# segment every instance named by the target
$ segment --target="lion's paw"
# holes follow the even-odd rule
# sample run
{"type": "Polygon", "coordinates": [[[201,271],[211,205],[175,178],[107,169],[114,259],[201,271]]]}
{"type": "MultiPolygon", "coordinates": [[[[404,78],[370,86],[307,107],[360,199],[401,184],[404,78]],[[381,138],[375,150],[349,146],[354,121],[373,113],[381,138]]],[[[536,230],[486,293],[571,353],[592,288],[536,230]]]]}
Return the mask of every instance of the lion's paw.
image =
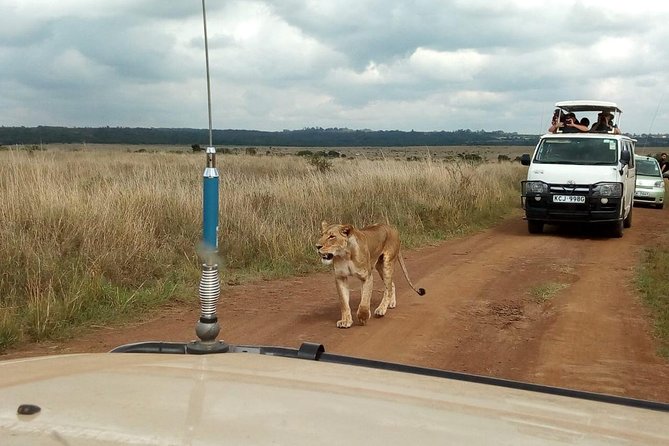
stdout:
{"type": "Polygon", "coordinates": [[[380,306],[376,308],[374,314],[378,317],[383,317],[386,313],[387,309],[382,307],[383,306],[380,306]]]}
{"type": "Polygon", "coordinates": [[[344,319],[337,321],[336,326],[339,328],[350,328],[352,325],[352,319],[347,319],[349,318],[345,319],[344,319]]]}
{"type": "Polygon", "coordinates": [[[366,308],[358,308],[357,313],[357,317],[361,325],[366,325],[366,323],[370,318],[370,309],[365,307],[366,308]]]}

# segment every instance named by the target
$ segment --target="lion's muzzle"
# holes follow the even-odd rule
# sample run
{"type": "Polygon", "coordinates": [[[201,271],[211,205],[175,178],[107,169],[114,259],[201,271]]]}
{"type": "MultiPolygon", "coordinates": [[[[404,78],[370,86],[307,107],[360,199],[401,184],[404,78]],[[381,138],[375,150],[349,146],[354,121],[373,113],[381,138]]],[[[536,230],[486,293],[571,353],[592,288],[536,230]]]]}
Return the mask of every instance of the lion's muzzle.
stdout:
{"type": "Polygon", "coordinates": [[[334,255],[331,253],[319,253],[321,257],[321,262],[326,265],[328,265],[332,263],[334,258],[334,255]]]}

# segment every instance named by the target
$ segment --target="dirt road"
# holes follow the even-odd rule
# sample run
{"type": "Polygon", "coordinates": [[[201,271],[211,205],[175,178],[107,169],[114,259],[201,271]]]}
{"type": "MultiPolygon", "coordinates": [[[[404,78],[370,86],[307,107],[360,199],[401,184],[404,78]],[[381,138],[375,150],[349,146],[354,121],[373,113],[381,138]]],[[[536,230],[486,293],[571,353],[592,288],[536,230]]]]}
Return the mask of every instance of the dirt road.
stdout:
{"type": "MultiPolygon", "coordinates": [[[[328,352],[410,364],[669,402],[669,362],[657,356],[648,315],[634,287],[633,274],[643,247],[651,243],[663,231],[668,230],[669,209],[635,208],[633,225],[621,239],[608,239],[596,230],[548,228],[544,235],[528,235],[525,223],[518,215],[491,229],[464,238],[404,253],[413,283],[427,290],[427,296],[419,297],[410,290],[402,277],[396,277],[398,306],[382,318],[373,318],[367,325],[338,330],[335,326],[339,313],[334,282],[331,273],[321,273],[293,279],[258,283],[231,288],[222,295],[218,314],[222,324],[221,339],[232,344],[256,344],[298,347],[303,340],[322,343],[328,352]],[[539,289],[558,290],[542,301],[536,296],[539,289]]],[[[105,351],[125,343],[149,340],[188,341],[195,338],[194,326],[200,311],[196,308],[171,307],[149,321],[115,329],[100,328],[68,343],[33,345],[11,353],[3,358],[50,353],[105,351]]],[[[373,305],[381,299],[381,281],[376,277],[373,305]]],[[[357,282],[351,299],[354,313],[360,296],[357,282]]]]}

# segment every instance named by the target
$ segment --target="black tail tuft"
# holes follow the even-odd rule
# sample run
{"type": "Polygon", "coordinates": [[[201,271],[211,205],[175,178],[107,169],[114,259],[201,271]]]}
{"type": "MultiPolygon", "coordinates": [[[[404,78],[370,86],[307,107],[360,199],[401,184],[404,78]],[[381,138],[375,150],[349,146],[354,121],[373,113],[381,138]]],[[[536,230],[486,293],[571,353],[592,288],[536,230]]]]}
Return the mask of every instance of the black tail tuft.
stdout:
{"type": "Polygon", "coordinates": [[[426,292],[424,288],[419,288],[417,292],[418,294],[422,296],[426,294],[426,292]]]}

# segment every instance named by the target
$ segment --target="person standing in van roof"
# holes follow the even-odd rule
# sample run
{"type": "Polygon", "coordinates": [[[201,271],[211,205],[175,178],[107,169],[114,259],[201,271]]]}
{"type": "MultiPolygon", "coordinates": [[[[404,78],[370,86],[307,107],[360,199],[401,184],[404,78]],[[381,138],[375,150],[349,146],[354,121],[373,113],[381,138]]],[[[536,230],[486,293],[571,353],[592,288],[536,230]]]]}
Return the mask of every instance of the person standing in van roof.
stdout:
{"type": "Polygon", "coordinates": [[[598,114],[598,118],[597,120],[590,129],[590,132],[601,133],[608,133],[621,134],[621,132],[616,125],[612,123],[613,114],[607,111],[603,111],[598,114]]]}
{"type": "Polygon", "coordinates": [[[553,116],[552,124],[548,130],[551,133],[557,133],[558,129],[561,129],[561,132],[566,133],[589,132],[589,126],[588,128],[589,120],[584,126],[583,122],[579,122],[576,117],[574,113],[568,113],[564,115],[562,120],[558,124],[557,117],[557,109],[556,112],[553,116]]]}

